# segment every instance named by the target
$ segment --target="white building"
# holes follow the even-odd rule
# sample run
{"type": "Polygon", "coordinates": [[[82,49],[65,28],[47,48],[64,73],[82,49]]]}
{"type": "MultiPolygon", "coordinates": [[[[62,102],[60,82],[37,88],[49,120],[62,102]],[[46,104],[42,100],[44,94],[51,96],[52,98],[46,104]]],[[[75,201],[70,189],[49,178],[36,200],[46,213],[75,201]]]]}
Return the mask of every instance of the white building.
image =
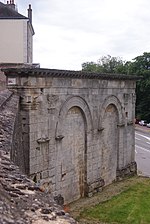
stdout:
{"type": "Polygon", "coordinates": [[[7,4],[2,4],[4,3],[0,2],[0,63],[16,63],[25,64],[27,63],[31,64],[33,59],[33,43],[32,38],[33,40],[34,30],[32,24],[32,12],[31,5],[29,5],[28,13],[28,17],[26,17],[18,13],[15,5],[14,0],[9,0],[11,1],[7,1],[7,4]]]}

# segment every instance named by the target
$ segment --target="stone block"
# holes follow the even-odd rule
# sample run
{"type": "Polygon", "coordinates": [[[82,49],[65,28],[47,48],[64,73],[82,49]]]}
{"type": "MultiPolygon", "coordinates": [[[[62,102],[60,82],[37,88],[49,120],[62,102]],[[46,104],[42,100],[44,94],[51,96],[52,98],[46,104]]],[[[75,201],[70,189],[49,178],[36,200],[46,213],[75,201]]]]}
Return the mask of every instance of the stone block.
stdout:
{"type": "Polygon", "coordinates": [[[104,179],[100,178],[96,180],[94,180],[96,181],[92,183],[88,183],[87,186],[87,192],[91,192],[98,191],[98,189],[102,188],[105,184],[104,179]]]}
{"type": "Polygon", "coordinates": [[[36,164],[34,165],[30,165],[30,167],[29,174],[31,175],[36,173],[37,171],[37,165],[36,164]]]}
{"type": "Polygon", "coordinates": [[[132,162],[130,167],[130,171],[136,173],[137,171],[137,166],[136,162],[132,162]]]}
{"type": "Polygon", "coordinates": [[[43,171],[42,172],[42,178],[45,179],[49,177],[49,171],[47,170],[43,171]]]}

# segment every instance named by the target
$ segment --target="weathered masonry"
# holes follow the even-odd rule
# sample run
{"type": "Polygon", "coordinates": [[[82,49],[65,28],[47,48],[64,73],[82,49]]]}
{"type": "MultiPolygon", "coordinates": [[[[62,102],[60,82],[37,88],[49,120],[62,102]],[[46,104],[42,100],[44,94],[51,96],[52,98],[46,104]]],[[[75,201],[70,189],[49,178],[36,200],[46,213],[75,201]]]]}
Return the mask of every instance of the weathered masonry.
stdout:
{"type": "Polygon", "coordinates": [[[121,75],[95,74],[72,71],[67,71],[44,69],[29,69],[6,69],[5,72],[7,79],[8,88],[17,92],[20,97],[20,102],[18,114],[16,121],[16,126],[11,156],[14,161],[18,164],[23,171],[36,181],[42,184],[53,193],[54,196],[61,194],[67,203],[98,191],[104,186],[127,175],[136,174],[136,165],[134,155],[135,146],[134,137],[134,121],[135,95],[136,77],[121,75]]]}

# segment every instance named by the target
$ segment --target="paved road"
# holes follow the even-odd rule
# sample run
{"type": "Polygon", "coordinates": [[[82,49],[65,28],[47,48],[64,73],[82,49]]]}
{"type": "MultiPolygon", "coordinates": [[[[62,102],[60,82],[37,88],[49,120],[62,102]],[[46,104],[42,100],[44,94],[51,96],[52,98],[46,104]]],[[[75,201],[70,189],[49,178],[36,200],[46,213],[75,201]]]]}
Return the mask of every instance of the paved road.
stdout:
{"type": "Polygon", "coordinates": [[[135,158],[137,163],[138,169],[138,174],[150,177],[150,134],[149,129],[145,128],[142,127],[140,131],[140,127],[136,129],[135,134],[135,158]]]}

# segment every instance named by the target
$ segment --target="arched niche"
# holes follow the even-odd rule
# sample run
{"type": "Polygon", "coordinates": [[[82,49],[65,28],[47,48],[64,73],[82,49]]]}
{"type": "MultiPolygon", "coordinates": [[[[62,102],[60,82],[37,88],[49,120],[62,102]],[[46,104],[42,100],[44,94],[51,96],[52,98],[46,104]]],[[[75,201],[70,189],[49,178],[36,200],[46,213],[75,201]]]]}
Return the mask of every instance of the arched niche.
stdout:
{"type": "Polygon", "coordinates": [[[104,101],[100,110],[98,129],[101,133],[100,137],[101,141],[101,148],[102,154],[101,152],[102,157],[101,162],[102,160],[101,169],[101,175],[104,180],[106,185],[109,184],[115,180],[116,180],[117,176],[117,170],[119,169],[119,165],[121,164],[123,160],[122,157],[124,153],[123,143],[122,138],[123,140],[123,135],[125,123],[125,119],[123,107],[122,107],[121,103],[117,97],[112,95],[112,96],[107,97],[104,101]]]}
{"type": "Polygon", "coordinates": [[[124,126],[125,124],[125,116],[124,112],[123,107],[120,101],[116,96],[112,95],[110,96],[108,96],[104,101],[100,109],[99,116],[98,126],[98,130],[99,130],[103,129],[102,124],[102,120],[104,116],[106,108],[111,104],[115,106],[117,108],[118,114],[118,118],[119,118],[118,122],[118,126],[124,126]]]}
{"type": "Polygon", "coordinates": [[[92,119],[90,111],[88,106],[85,100],[80,97],[76,96],[77,97],[72,97],[67,99],[60,109],[58,121],[56,128],[56,162],[57,166],[56,167],[56,172],[60,178],[58,180],[56,176],[56,185],[60,186],[59,191],[64,198],[66,204],[73,201],[85,196],[87,187],[86,188],[87,180],[87,154],[88,140],[87,135],[91,132],[92,128],[92,119]]]}
{"type": "Polygon", "coordinates": [[[74,96],[70,97],[65,101],[60,109],[59,114],[58,120],[56,124],[56,130],[55,135],[56,139],[60,137],[61,135],[63,138],[63,122],[66,115],[70,108],[75,107],[77,107],[81,109],[81,113],[82,112],[86,127],[86,132],[89,133],[93,130],[93,126],[92,117],[89,106],[88,105],[86,101],[82,98],[78,96],[74,96]]]}

